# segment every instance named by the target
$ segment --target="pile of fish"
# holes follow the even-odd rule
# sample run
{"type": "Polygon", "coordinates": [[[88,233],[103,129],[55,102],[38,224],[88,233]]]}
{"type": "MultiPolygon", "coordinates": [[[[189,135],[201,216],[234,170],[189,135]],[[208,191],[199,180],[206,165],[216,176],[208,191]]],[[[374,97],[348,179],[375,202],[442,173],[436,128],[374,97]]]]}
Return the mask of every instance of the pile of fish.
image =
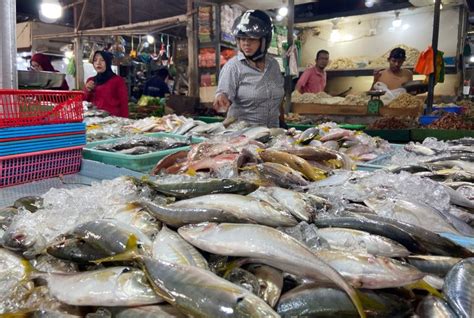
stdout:
{"type": "Polygon", "coordinates": [[[107,139],[118,138],[123,137],[129,135],[133,135],[137,133],[123,128],[133,123],[133,120],[125,118],[112,116],[103,117],[101,116],[92,116],[83,118],[87,128],[87,135],[86,133],[87,141],[90,142],[97,141],[107,139]]]}
{"type": "Polygon", "coordinates": [[[183,147],[187,146],[191,144],[191,139],[179,139],[168,137],[154,137],[150,136],[136,135],[137,136],[124,138],[118,141],[100,144],[94,147],[94,149],[110,152],[115,152],[124,154],[135,155],[145,154],[147,153],[183,147]]]}
{"type": "Polygon", "coordinates": [[[214,140],[199,144],[173,161],[161,162],[160,177],[143,178],[121,177],[70,190],[52,189],[41,197],[22,198],[0,212],[0,283],[0,314],[46,315],[106,317],[135,317],[141,315],[163,317],[251,317],[342,316],[410,317],[416,314],[422,317],[471,317],[474,309],[474,246],[459,241],[474,237],[473,220],[474,202],[448,182],[443,183],[402,171],[396,174],[384,170],[371,173],[341,169],[347,159],[344,154],[321,147],[308,146],[302,135],[290,135],[256,127],[239,134],[223,135],[221,144],[214,140]],[[208,159],[207,169],[214,170],[219,158],[239,161],[238,178],[210,178],[208,174],[162,174],[166,172],[201,170],[197,162],[208,159]],[[297,143],[285,143],[291,138],[297,143]]]}
{"type": "Polygon", "coordinates": [[[464,182],[472,182],[474,179],[474,167],[473,163],[474,155],[474,138],[466,138],[444,142],[445,141],[439,141],[434,138],[427,138],[421,143],[415,143],[411,142],[403,147],[398,147],[385,159],[376,163],[386,167],[387,170],[396,173],[402,171],[406,171],[422,177],[427,177],[437,181],[451,182],[453,186],[462,187],[464,182]]]}

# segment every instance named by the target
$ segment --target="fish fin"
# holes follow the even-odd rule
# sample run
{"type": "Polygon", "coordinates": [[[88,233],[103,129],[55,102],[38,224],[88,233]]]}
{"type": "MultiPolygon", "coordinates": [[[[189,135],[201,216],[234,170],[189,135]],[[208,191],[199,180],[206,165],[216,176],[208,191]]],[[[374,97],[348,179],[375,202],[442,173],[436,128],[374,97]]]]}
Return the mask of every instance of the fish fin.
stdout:
{"type": "Polygon", "coordinates": [[[356,294],[357,294],[363,306],[368,309],[378,311],[384,310],[386,306],[382,303],[377,301],[376,299],[372,299],[365,294],[357,290],[356,289],[356,294]]]}
{"type": "Polygon", "coordinates": [[[126,244],[126,247],[125,252],[108,257],[103,258],[92,261],[92,263],[99,264],[108,262],[123,261],[130,261],[140,259],[140,255],[138,249],[138,241],[137,237],[133,234],[131,234],[126,244]]]}
{"type": "Polygon", "coordinates": [[[405,288],[410,289],[408,290],[419,289],[424,290],[431,294],[432,295],[442,299],[444,299],[444,296],[435,288],[428,283],[423,280],[420,280],[416,282],[405,286],[405,288]]]}
{"type": "Polygon", "coordinates": [[[24,309],[26,310],[22,310],[15,312],[8,313],[2,314],[0,316],[2,318],[23,318],[30,317],[32,316],[32,312],[29,310],[24,309]]]}
{"type": "Polygon", "coordinates": [[[312,179],[316,179],[312,181],[315,181],[321,180],[327,178],[327,173],[319,168],[313,167],[313,170],[314,174],[312,179]]]}
{"type": "Polygon", "coordinates": [[[130,211],[138,209],[142,209],[143,207],[141,203],[137,201],[132,201],[134,202],[130,202],[126,203],[125,208],[125,210],[130,211]]]}
{"type": "Polygon", "coordinates": [[[325,163],[330,167],[334,169],[340,169],[342,167],[342,163],[341,160],[337,159],[330,159],[325,161],[325,163]]]}
{"type": "Polygon", "coordinates": [[[186,172],[187,175],[192,176],[196,176],[196,170],[192,168],[188,168],[186,172]]]}
{"type": "Polygon", "coordinates": [[[361,318],[366,318],[366,315],[363,306],[363,304],[362,299],[364,298],[363,296],[361,300],[360,294],[355,288],[351,290],[355,293],[348,293],[349,296],[358,313],[361,318]]]}

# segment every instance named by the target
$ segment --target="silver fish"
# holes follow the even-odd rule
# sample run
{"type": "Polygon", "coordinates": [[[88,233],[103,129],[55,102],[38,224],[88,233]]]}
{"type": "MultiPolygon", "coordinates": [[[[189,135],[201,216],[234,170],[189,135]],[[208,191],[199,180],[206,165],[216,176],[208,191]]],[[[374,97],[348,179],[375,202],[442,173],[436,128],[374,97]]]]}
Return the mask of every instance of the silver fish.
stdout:
{"type": "Polygon", "coordinates": [[[326,278],[346,291],[361,315],[363,315],[360,301],[353,288],[332,268],[322,261],[310,250],[306,246],[282,232],[266,226],[249,224],[228,224],[205,223],[185,226],[178,229],[178,233],[185,239],[196,247],[215,254],[254,258],[255,262],[269,265],[294,274],[318,280],[326,278]]]}
{"type": "Polygon", "coordinates": [[[419,155],[427,156],[431,156],[436,154],[436,152],[430,148],[429,148],[425,146],[415,144],[412,142],[404,146],[404,149],[409,152],[412,152],[419,155]]]}
{"type": "MultiPolygon", "coordinates": [[[[277,306],[277,311],[283,318],[298,317],[358,317],[357,312],[352,305],[349,298],[344,292],[338,289],[322,287],[312,284],[308,284],[296,288],[284,294],[281,298],[277,306]]],[[[408,317],[412,311],[411,307],[409,303],[400,298],[390,294],[384,293],[376,293],[368,291],[360,292],[367,301],[364,304],[364,308],[369,315],[375,317],[408,317]]]]}
{"type": "Polygon", "coordinates": [[[441,215],[439,211],[434,209],[427,205],[420,202],[412,202],[407,200],[395,199],[379,199],[374,197],[364,200],[364,203],[376,212],[377,215],[393,219],[425,228],[431,231],[438,232],[447,232],[456,234],[460,234],[452,225],[448,223],[443,215],[441,215]]]}
{"type": "Polygon", "coordinates": [[[168,207],[175,208],[198,208],[222,210],[234,216],[239,219],[250,220],[251,222],[275,227],[282,226],[293,226],[297,224],[297,222],[291,214],[283,210],[277,210],[268,203],[251,197],[234,194],[213,194],[184,200],[168,205],[168,207]]]}
{"type": "Polygon", "coordinates": [[[136,202],[147,209],[151,214],[164,223],[173,227],[178,227],[184,225],[209,221],[222,222],[244,222],[250,220],[241,219],[230,213],[222,209],[197,207],[185,208],[168,205],[160,205],[145,199],[136,202]]]}
{"type": "Polygon", "coordinates": [[[461,258],[447,257],[443,256],[423,255],[412,255],[407,258],[408,263],[416,267],[423,272],[432,274],[444,277],[454,265],[461,261],[461,258]]]}
{"type": "Polygon", "coordinates": [[[61,249],[61,244],[64,239],[64,237],[69,238],[79,239],[94,247],[98,250],[110,256],[122,253],[126,251],[127,247],[134,243],[134,240],[143,254],[150,255],[152,250],[152,242],[147,236],[135,228],[129,225],[113,219],[102,219],[81,224],[68,233],[57,238],[57,242],[53,244],[57,249],[61,249]]]}
{"type": "Polygon", "coordinates": [[[291,168],[278,163],[268,162],[256,165],[257,171],[262,177],[271,181],[277,185],[283,188],[291,188],[301,186],[305,186],[309,185],[309,183],[300,172],[295,170],[291,168]]]}
{"type": "Polygon", "coordinates": [[[314,219],[318,207],[330,206],[330,203],[325,199],[315,196],[277,187],[260,187],[257,191],[265,192],[267,193],[290,213],[299,220],[309,222],[314,219]]]}
{"type": "Polygon", "coordinates": [[[119,318],[135,318],[139,317],[144,318],[183,318],[187,317],[176,308],[170,305],[150,305],[152,306],[147,306],[128,308],[122,309],[114,313],[114,317],[119,318]]]}
{"type": "Polygon", "coordinates": [[[329,251],[321,250],[316,252],[316,256],[332,267],[337,271],[349,282],[355,287],[373,289],[400,287],[416,282],[423,278],[424,274],[414,267],[408,264],[384,257],[378,257],[335,251],[329,251]]]}
{"type": "Polygon", "coordinates": [[[445,301],[437,297],[431,296],[426,296],[419,304],[416,311],[420,318],[456,318],[457,316],[445,301]]]}
{"type": "Polygon", "coordinates": [[[452,189],[451,187],[445,186],[444,188],[448,193],[450,197],[450,203],[456,205],[467,208],[472,212],[474,212],[474,203],[466,198],[460,193],[459,192],[452,189]]]}
{"type": "Polygon", "coordinates": [[[46,280],[51,294],[60,301],[70,305],[87,306],[133,306],[160,303],[164,300],[158,297],[148,283],[144,273],[140,270],[127,267],[112,267],[104,269],[73,274],[39,274],[39,276],[46,280]]]}
{"type": "Polygon", "coordinates": [[[362,254],[368,253],[375,256],[398,257],[404,257],[409,255],[410,253],[404,246],[394,241],[382,236],[370,234],[370,233],[362,231],[343,228],[333,228],[325,228],[316,230],[317,235],[328,243],[331,249],[362,254]]]}
{"type": "Polygon", "coordinates": [[[463,260],[454,266],[447,275],[445,279],[445,284],[443,288],[443,293],[446,297],[447,301],[459,317],[464,318],[470,318],[474,317],[474,258],[468,258],[463,260]]]}
{"type": "Polygon", "coordinates": [[[209,269],[206,259],[192,246],[182,238],[175,232],[164,226],[153,242],[153,258],[162,260],[176,264],[196,266],[205,269],[209,269]]]}
{"type": "Polygon", "coordinates": [[[156,292],[168,302],[172,304],[184,312],[195,317],[280,317],[262,299],[245,289],[217,276],[211,272],[194,266],[183,266],[149,258],[143,258],[142,262],[156,292]]]}

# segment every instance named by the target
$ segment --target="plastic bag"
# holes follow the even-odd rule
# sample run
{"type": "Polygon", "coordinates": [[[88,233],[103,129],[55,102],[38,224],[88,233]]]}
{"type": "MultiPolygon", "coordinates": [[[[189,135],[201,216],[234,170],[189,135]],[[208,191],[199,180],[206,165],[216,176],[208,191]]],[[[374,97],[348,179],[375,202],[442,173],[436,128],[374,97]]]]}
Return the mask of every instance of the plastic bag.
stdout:
{"type": "Polygon", "coordinates": [[[382,82],[378,82],[374,84],[374,89],[384,91],[386,95],[381,96],[380,98],[386,106],[388,104],[400,95],[407,92],[406,89],[402,88],[398,88],[393,90],[389,90],[386,84],[382,82]]]}

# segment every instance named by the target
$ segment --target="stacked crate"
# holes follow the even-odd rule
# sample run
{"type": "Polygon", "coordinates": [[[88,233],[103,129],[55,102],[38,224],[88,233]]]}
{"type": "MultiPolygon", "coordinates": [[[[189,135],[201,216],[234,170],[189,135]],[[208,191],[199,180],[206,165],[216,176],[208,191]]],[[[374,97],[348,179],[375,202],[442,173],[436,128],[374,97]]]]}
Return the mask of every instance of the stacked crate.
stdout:
{"type": "Polygon", "coordinates": [[[4,187],[62,175],[75,173],[79,171],[82,158],[82,149],[86,142],[85,127],[83,121],[82,92],[62,91],[1,90],[0,91],[0,187],[4,187]]]}

